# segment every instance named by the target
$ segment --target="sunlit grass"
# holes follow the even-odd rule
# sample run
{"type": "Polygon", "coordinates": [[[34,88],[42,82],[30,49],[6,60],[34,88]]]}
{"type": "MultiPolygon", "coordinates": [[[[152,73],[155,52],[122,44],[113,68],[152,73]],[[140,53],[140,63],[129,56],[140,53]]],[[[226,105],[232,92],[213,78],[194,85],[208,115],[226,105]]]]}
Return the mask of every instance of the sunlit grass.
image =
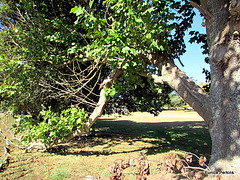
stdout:
{"type": "MultiPolygon", "coordinates": [[[[109,167],[113,165],[116,159],[126,159],[130,157],[138,157],[141,152],[146,153],[149,160],[161,160],[165,154],[171,151],[189,151],[198,154],[199,156],[204,155],[209,159],[211,144],[209,133],[204,123],[195,112],[165,112],[159,117],[153,117],[152,115],[139,113],[135,115],[120,117],[118,118],[105,116],[97,121],[96,128],[96,137],[82,137],[76,138],[70,142],[59,146],[51,152],[45,153],[35,152],[24,154],[19,150],[15,149],[11,154],[12,158],[9,168],[4,172],[0,174],[0,178],[19,179],[84,179],[82,178],[89,175],[96,177],[109,177],[109,167]],[[185,121],[182,121],[184,114],[186,117],[185,121]]],[[[159,173],[154,167],[153,173],[159,173]]],[[[129,178],[136,179],[129,174],[129,178]]]]}

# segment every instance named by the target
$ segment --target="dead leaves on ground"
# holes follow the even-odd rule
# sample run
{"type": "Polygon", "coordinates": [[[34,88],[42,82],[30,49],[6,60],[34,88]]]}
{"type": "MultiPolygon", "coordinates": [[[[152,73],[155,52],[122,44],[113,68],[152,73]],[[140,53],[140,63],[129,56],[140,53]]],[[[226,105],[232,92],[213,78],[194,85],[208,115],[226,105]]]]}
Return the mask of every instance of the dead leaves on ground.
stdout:
{"type": "Polygon", "coordinates": [[[141,155],[137,158],[121,159],[115,160],[114,165],[110,167],[110,171],[111,175],[110,180],[120,180],[127,179],[128,174],[134,174],[137,180],[147,180],[148,176],[150,173],[151,168],[155,168],[158,170],[159,174],[163,173],[164,174],[168,173],[169,174],[173,174],[176,178],[176,176],[188,179],[196,179],[198,180],[203,179],[205,175],[204,172],[208,168],[206,164],[207,158],[202,156],[200,158],[196,155],[192,153],[185,153],[184,155],[180,155],[172,153],[167,154],[165,158],[161,161],[153,160],[148,160],[145,154],[141,153],[141,155]],[[130,173],[124,170],[129,168],[131,169],[130,173]],[[150,166],[151,163],[157,166],[150,166]]]}
{"type": "Polygon", "coordinates": [[[150,174],[150,165],[148,160],[145,154],[141,153],[141,155],[137,158],[131,158],[124,160],[120,159],[115,161],[113,166],[110,167],[110,173],[112,174],[110,178],[112,180],[122,180],[125,176],[124,170],[128,168],[131,168],[132,170],[132,174],[135,174],[136,176],[136,180],[143,180],[147,179],[146,176],[150,174]]]}

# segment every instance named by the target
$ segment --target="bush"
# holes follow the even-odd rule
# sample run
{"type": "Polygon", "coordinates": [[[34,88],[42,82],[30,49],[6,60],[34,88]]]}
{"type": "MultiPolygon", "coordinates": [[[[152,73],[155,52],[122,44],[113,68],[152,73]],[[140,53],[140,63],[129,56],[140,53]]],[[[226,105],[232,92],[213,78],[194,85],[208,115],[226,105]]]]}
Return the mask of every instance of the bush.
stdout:
{"type": "Polygon", "coordinates": [[[33,142],[39,141],[44,144],[48,147],[50,147],[55,144],[57,144],[59,140],[64,140],[67,135],[73,131],[77,129],[81,129],[82,126],[86,123],[86,119],[88,114],[85,113],[84,109],[79,109],[75,107],[67,108],[69,109],[63,110],[59,115],[51,110],[51,107],[47,110],[44,106],[36,121],[31,116],[20,116],[18,125],[12,125],[15,130],[15,134],[22,133],[20,140],[26,144],[33,142]]]}

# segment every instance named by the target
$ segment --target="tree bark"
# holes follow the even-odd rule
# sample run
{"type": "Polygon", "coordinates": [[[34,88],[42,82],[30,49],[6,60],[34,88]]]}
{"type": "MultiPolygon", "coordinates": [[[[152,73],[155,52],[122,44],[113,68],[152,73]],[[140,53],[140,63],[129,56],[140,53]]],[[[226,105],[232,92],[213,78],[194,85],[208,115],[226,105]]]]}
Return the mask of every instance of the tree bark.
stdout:
{"type": "Polygon", "coordinates": [[[157,65],[160,70],[161,68],[161,76],[153,74],[148,74],[141,72],[137,74],[154,79],[155,84],[156,83],[167,84],[179,94],[184,100],[186,102],[204,119],[208,126],[209,126],[211,114],[211,107],[207,93],[204,92],[201,87],[200,87],[191,79],[183,72],[176,66],[172,60],[168,60],[167,62],[162,65],[157,65]]]}
{"type": "Polygon", "coordinates": [[[210,95],[208,95],[188,77],[183,72],[178,69],[172,60],[166,60],[165,64],[157,66],[161,71],[161,76],[141,73],[140,74],[154,79],[156,83],[165,83],[172,87],[188,104],[192,106],[195,111],[204,119],[208,126],[212,141],[212,151],[210,163],[210,166],[217,171],[227,171],[234,172],[234,175],[229,174],[229,179],[240,179],[240,58],[240,0],[233,0],[230,2],[227,0],[208,0],[210,1],[202,0],[201,5],[196,7],[203,12],[206,19],[206,23],[208,42],[210,53],[211,83],[210,95]]]}
{"type": "Polygon", "coordinates": [[[88,120],[81,130],[78,129],[69,134],[64,140],[58,143],[63,143],[68,141],[74,138],[75,137],[87,132],[96,121],[102,114],[105,107],[109,100],[109,99],[106,98],[104,94],[104,87],[111,88],[113,82],[117,80],[118,77],[122,74],[122,70],[118,69],[115,69],[102,83],[100,86],[101,91],[100,92],[100,96],[96,107],[90,116],[87,120],[88,120]]]}
{"type": "Polygon", "coordinates": [[[211,164],[219,169],[235,170],[239,172],[240,163],[235,164],[240,158],[240,83],[240,63],[239,59],[240,55],[240,34],[239,36],[240,24],[239,18],[240,10],[240,4],[239,0],[233,0],[230,2],[227,0],[221,0],[217,1],[211,0],[213,1],[203,1],[201,2],[204,9],[212,15],[212,20],[206,22],[208,42],[210,53],[210,63],[212,83],[210,93],[210,101],[212,109],[212,113],[211,125],[209,128],[212,140],[212,151],[211,164]]]}
{"type": "Polygon", "coordinates": [[[180,70],[179,70],[172,60],[167,61],[162,67],[161,74],[162,72],[162,76],[161,76],[163,83],[167,84],[177,92],[184,100],[186,102],[204,119],[208,126],[209,126],[211,114],[211,107],[209,102],[207,93],[204,92],[201,87],[200,87],[180,70]]]}

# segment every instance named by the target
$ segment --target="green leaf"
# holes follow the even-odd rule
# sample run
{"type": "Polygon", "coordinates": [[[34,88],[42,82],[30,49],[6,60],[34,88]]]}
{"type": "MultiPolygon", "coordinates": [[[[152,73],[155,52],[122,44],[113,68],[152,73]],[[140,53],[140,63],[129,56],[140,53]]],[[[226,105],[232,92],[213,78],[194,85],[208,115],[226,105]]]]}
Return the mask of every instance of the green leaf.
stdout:
{"type": "Polygon", "coordinates": [[[132,9],[129,9],[128,15],[130,15],[130,16],[134,14],[132,9]]]}
{"type": "Polygon", "coordinates": [[[80,5],[77,10],[75,12],[76,16],[79,16],[83,14],[84,12],[84,10],[80,5]]]}
{"type": "MultiPolygon", "coordinates": [[[[18,126],[16,124],[12,124],[12,127],[10,128],[16,128],[18,126]]],[[[0,129],[0,131],[1,131],[1,130],[0,129]]]]}
{"type": "Polygon", "coordinates": [[[127,54],[130,50],[131,49],[127,46],[123,48],[122,51],[123,53],[127,54]]]}
{"type": "Polygon", "coordinates": [[[152,37],[151,33],[148,33],[146,36],[147,39],[151,39],[152,37]]]}
{"type": "Polygon", "coordinates": [[[153,41],[150,46],[151,46],[155,48],[159,49],[157,42],[158,41],[153,41]]]}
{"type": "Polygon", "coordinates": [[[165,50],[164,46],[160,45],[159,49],[163,51],[165,50]]]}
{"type": "Polygon", "coordinates": [[[136,22],[141,23],[143,22],[141,18],[137,18],[136,16],[135,20],[136,22]]]}
{"type": "Polygon", "coordinates": [[[77,124],[81,124],[82,122],[82,118],[78,118],[77,120],[77,124]]]}
{"type": "Polygon", "coordinates": [[[116,89],[114,88],[112,88],[110,94],[108,94],[112,97],[114,97],[116,94],[116,89]]]}
{"type": "Polygon", "coordinates": [[[137,54],[137,53],[136,49],[132,48],[131,47],[130,51],[135,57],[137,54]]]}
{"type": "Polygon", "coordinates": [[[126,62],[122,67],[122,69],[127,69],[129,66],[128,62],[127,64],[126,62]]]}
{"type": "Polygon", "coordinates": [[[75,7],[71,9],[70,13],[77,13],[75,12],[79,9],[78,8],[76,5],[75,7]]]}
{"type": "Polygon", "coordinates": [[[90,0],[89,5],[90,10],[91,9],[93,4],[94,0],[90,0]]]}

